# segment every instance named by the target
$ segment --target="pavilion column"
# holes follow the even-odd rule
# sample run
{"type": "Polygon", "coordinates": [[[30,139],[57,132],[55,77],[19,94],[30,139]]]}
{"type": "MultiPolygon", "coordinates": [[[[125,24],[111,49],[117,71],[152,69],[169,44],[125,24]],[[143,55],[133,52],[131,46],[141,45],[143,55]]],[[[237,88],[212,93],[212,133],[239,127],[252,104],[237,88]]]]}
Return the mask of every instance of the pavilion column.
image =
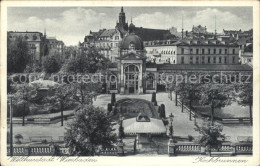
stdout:
{"type": "Polygon", "coordinates": [[[142,64],[140,64],[139,70],[139,74],[138,78],[139,76],[138,87],[139,94],[143,94],[143,90],[142,79],[142,75],[143,77],[142,73],[143,69],[142,71],[142,64]]]}
{"type": "Polygon", "coordinates": [[[126,89],[124,89],[125,85],[124,74],[124,65],[122,62],[120,68],[121,68],[120,79],[120,94],[124,94],[124,90],[126,89]]]}

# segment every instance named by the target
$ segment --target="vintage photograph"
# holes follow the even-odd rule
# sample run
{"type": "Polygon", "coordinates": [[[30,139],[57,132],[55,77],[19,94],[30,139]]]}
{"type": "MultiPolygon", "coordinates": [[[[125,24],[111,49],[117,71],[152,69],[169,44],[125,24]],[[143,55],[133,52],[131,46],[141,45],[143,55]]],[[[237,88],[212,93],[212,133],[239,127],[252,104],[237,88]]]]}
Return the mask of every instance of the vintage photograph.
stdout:
{"type": "Polygon", "coordinates": [[[253,129],[254,115],[253,100],[253,6],[121,6],[67,6],[63,7],[35,6],[31,7],[19,6],[7,7],[7,101],[7,110],[1,110],[6,112],[7,124],[6,123],[7,156],[87,156],[150,157],[172,157],[176,158],[185,156],[216,157],[252,157],[254,144],[253,139],[253,129]]]}

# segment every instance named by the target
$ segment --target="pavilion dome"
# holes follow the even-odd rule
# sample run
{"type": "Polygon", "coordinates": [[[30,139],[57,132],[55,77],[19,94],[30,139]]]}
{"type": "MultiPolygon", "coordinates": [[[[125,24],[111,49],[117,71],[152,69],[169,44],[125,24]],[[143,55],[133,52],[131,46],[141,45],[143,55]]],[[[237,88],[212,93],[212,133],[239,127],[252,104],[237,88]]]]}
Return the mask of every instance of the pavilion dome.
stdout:
{"type": "Polygon", "coordinates": [[[121,42],[121,49],[123,49],[127,50],[132,46],[134,46],[135,50],[143,50],[144,48],[142,39],[138,36],[132,33],[128,35],[123,38],[121,42]]]}

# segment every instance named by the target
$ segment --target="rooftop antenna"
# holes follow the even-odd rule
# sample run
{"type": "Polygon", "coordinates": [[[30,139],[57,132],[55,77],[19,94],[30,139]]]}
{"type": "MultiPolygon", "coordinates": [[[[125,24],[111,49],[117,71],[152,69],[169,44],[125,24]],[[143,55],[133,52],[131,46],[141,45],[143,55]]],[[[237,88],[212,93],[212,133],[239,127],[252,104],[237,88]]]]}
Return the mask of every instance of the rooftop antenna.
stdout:
{"type": "Polygon", "coordinates": [[[46,36],[46,28],[44,28],[44,36],[46,36]]]}
{"type": "Polygon", "coordinates": [[[215,16],[215,39],[216,37],[217,32],[216,27],[216,14],[215,16]]]}
{"type": "Polygon", "coordinates": [[[182,15],[182,40],[183,38],[183,29],[184,31],[183,26],[183,12],[182,15]]]}

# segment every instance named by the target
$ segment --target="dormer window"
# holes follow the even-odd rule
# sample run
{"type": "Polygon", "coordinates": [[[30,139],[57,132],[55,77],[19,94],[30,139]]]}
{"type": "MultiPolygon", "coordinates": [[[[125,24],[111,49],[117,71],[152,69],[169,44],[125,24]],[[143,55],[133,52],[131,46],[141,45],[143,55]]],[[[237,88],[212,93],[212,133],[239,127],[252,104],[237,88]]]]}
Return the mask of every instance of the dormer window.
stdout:
{"type": "Polygon", "coordinates": [[[33,40],[36,40],[37,38],[37,36],[35,34],[33,37],[33,40]]]}
{"type": "Polygon", "coordinates": [[[129,50],[135,50],[135,44],[132,42],[130,42],[129,46],[129,50]]]}

